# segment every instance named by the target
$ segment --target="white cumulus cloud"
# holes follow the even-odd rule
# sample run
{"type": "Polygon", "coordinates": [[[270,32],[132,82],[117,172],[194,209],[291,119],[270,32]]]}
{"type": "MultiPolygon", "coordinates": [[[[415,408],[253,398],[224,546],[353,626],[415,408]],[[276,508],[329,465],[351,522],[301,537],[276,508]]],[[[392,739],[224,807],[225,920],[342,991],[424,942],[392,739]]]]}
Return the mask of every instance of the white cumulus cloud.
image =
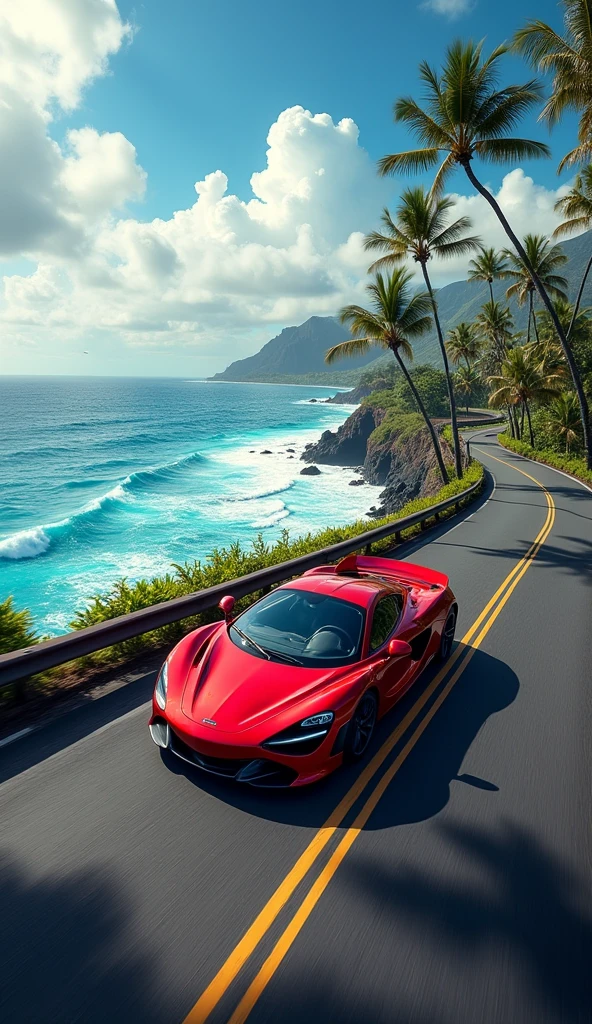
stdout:
{"type": "MultiPolygon", "coordinates": [[[[0,255],[29,257],[34,270],[4,277],[0,302],[0,344],[13,349],[30,345],[56,356],[74,340],[99,351],[169,352],[176,348],[218,361],[216,368],[257,348],[275,329],[317,315],[334,315],[343,303],[363,300],[369,256],[363,249],[364,233],[377,225],[382,205],[396,206],[392,182],[378,178],[374,162],[360,144],[358,126],[348,117],[336,123],[328,113],[314,113],[296,105],[281,112],[269,130],[265,165],[252,173],[250,196],[234,195],[223,169],[214,170],[195,184],[196,202],[166,217],[145,221],[126,214],[125,203],[143,196],[147,182],[131,141],[117,131],[99,133],[90,126],[69,131],[61,148],[51,137],[52,112],[57,103],[66,111],[77,104],[85,85],[106,70],[106,62],[130,34],[113,0],[23,0],[0,13],[0,47],[5,59],[0,68],[0,255]],[[15,88],[22,66],[22,87],[15,88]]],[[[496,196],[518,233],[550,233],[559,221],[552,206],[565,189],[547,190],[518,168],[507,174],[496,196]]],[[[480,195],[457,195],[456,216],[467,214],[486,243],[500,247],[508,242],[494,214],[480,195]]],[[[465,276],[467,260],[433,264],[430,271],[437,287],[465,276]]]]}

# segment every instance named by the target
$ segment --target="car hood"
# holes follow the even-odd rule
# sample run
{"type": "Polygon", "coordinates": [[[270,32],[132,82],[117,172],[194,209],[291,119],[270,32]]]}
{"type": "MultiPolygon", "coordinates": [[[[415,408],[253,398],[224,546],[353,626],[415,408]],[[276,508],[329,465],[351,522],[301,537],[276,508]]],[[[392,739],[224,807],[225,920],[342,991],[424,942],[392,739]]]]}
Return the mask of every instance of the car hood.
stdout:
{"type": "Polygon", "coordinates": [[[183,693],[181,705],[183,713],[195,722],[202,724],[205,718],[215,723],[218,731],[237,732],[252,728],[275,716],[317,692],[321,692],[329,685],[351,673],[352,665],[335,669],[304,668],[277,661],[268,661],[239,649],[228,637],[224,627],[208,644],[199,660],[190,670],[183,693]]]}

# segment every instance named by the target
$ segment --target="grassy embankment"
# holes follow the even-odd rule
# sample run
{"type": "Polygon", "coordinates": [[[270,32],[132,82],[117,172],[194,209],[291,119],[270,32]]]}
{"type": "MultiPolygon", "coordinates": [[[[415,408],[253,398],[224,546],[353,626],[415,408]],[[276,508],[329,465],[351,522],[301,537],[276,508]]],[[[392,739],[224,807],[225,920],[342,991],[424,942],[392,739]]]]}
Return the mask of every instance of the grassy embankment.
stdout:
{"type": "Polygon", "coordinates": [[[540,450],[523,441],[512,438],[507,434],[503,433],[498,435],[499,443],[509,450],[567,473],[587,484],[592,486],[592,473],[588,470],[584,459],[545,449],[540,450]]]}

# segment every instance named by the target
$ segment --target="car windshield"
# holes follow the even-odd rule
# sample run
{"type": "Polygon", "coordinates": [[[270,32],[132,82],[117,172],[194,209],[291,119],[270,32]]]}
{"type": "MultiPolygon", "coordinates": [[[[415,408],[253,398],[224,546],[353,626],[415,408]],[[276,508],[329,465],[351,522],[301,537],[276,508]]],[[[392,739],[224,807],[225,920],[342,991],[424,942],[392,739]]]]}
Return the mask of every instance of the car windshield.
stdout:
{"type": "Polygon", "coordinates": [[[359,659],[364,625],[364,610],[350,602],[310,591],[286,588],[275,591],[244,612],[237,621],[237,628],[230,627],[229,635],[236,645],[258,657],[270,656],[275,660],[283,660],[308,667],[327,667],[347,664],[359,659]]]}

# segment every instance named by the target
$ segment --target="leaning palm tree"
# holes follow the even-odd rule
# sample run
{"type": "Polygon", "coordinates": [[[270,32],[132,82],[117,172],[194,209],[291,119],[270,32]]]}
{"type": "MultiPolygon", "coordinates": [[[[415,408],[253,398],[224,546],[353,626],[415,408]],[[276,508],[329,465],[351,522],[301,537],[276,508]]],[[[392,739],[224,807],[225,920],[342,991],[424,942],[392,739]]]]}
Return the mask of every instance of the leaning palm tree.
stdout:
{"type": "MultiPolygon", "coordinates": [[[[563,214],[567,219],[557,227],[554,233],[554,237],[564,237],[575,232],[579,233],[592,228],[592,164],[588,164],[576,177],[574,184],[567,194],[558,200],[555,206],[555,211],[563,214]]],[[[592,253],[585,268],[576,299],[571,320],[567,330],[567,338],[570,339],[578,312],[585,284],[592,265],[592,253]]]]}
{"type": "Polygon", "coordinates": [[[396,268],[386,279],[379,271],[367,290],[373,302],[370,310],[357,305],[350,305],[343,308],[339,315],[341,322],[348,326],[353,336],[351,340],[337,344],[327,351],[325,361],[329,364],[343,357],[364,354],[374,345],[391,350],[405,378],[430,434],[443,484],[448,483],[448,477],[437,434],[403,358],[412,359],[413,353],[411,341],[425,333],[431,326],[431,299],[427,292],[411,292],[409,285],[413,275],[403,267],[396,268]]]}
{"type": "Polygon", "coordinates": [[[462,477],[462,456],[458,431],[454,390],[437,305],[428,270],[428,261],[435,256],[441,258],[462,257],[472,252],[480,246],[479,238],[465,234],[471,227],[470,219],[466,216],[450,221],[450,214],[455,205],[454,199],[447,197],[430,195],[422,185],[403,190],[394,221],[388,209],[384,209],[382,217],[383,230],[373,232],[365,237],[364,244],[366,250],[381,251],[385,254],[370,267],[370,272],[396,264],[410,256],[420,267],[431,302],[433,315],[447,382],[456,473],[458,477],[462,477]]]}
{"type": "MultiPolygon", "coordinates": [[[[395,121],[408,124],[420,142],[420,148],[386,156],[379,161],[380,174],[420,172],[439,165],[432,190],[439,195],[452,169],[460,165],[475,188],[492,208],[519,256],[528,264],[527,254],[495,198],[475,175],[472,164],[476,157],[496,163],[550,155],[549,147],[542,142],[513,137],[511,133],[519,120],[542,100],[542,86],[535,80],[519,85],[497,88],[498,63],[507,50],[506,46],[497,47],[486,60],[482,55],[482,45],[457,41],[448,48],[441,75],[426,62],[420,63],[420,75],[427,92],[426,110],[410,97],[397,100],[394,107],[395,121]]],[[[562,327],[555,315],[553,304],[535,270],[529,266],[535,286],[553,321],[568,364],[578,398],[584,434],[587,464],[592,470],[592,432],[587,401],[579,371],[562,327]]]]}
{"type": "Polygon", "coordinates": [[[471,369],[471,364],[481,355],[483,344],[476,332],[474,324],[462,321],[448,332],[446,343],[447,352],[452,362],[457,365],[464,359],[467,371],[471,369]]]}
{"type": "Polygon", "coordinates": [[[564,37],[541,20],[529,21],[514,37],[513,48],[523,54],[534,67],[553,76],[551,93],[540,114],[540,119],[545,120],[552,128],[568,110],[579,113],[578,146],[565,156],[559,166],[559,170],[589,160],[592,156],[592,0],[561,0],[564,11],[564,37]]]}
{"type": "Polygon", "coordinates": [[[480,254],[469,262],[469,272],[467,276],[469,281],[483,281],[488,283],[490,296],[490,301],[494,302],[493,285],[493,280],[504,278],[507,264],[503,253],[499,253],[493,248],[483,248],[480,254]]]}
{"type": "Polygon", "coordinates": [[[528,315],[527,342],[530,342],[531,325],[533,325],[538,342],[537,326],[534,311],[534,300],[535,286],[532,272],[533,268],[544,286],[546,291],[554,300],[561,299],[567,300],[567,280],[554,272],[567,263],[567,258],[560,245],[552,244],[549,239],[542,235],[527,234],[522,242],[528,258],[528,263],[510,249],[504,250],[504,255],[510,263],[505,276],[513,282],[506,291],[506,298],[515,297],[520,307],[528,301],[528,315]]]}
{"type": "Polygon", "coordinates": [[[548,410],[548,418],[552,428],[565,442],[565,452],[569,455],[570,448],[580,435],[580,426],[579,413],[576,396],[573,392],[559,394],[553,401],[548,410]]]}
{"type": "Polygon", "coordinates": [[[524,412],[528,422],[530,443],[534,448],[534,437],[530,409],[531,403],[547,401],[556,397],[561,388],[561,380],[555,375],[546,373],[540,362],[535,345],[520,345],[509,351],[498,375],[492,375],[487,381],[494,389],[489,399],[489,405],[497,409],[503,406],[520,407],[522,411],[522,419],[519,435],[523,432],[524,412]]]}

